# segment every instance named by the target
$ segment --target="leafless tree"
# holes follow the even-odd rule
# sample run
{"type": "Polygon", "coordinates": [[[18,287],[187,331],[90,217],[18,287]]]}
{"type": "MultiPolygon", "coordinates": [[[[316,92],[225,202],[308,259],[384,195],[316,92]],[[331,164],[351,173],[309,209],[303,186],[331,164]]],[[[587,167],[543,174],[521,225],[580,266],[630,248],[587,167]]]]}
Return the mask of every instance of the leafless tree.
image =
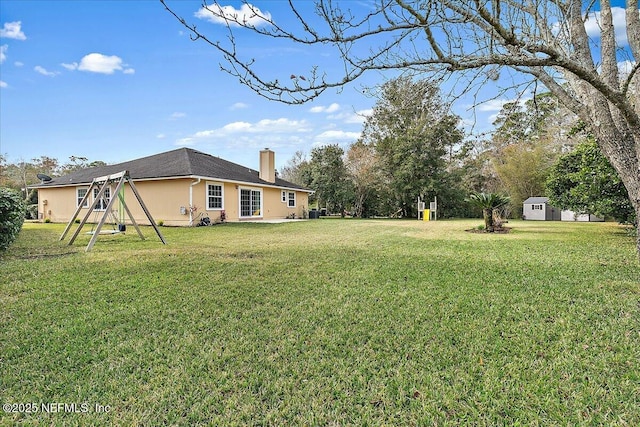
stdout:
{"type": "MultiPolygon", "coordinates": [[[[259,94],[269,99],[295,104],[313,99],[329,88],[340,88],[370,71],[394,70],[441,78],[455,74],[463,74],[461,91],[473,90],[489,80],[498,80],[508,70],[527,77],[529,82],[543,85],[590,127],[604,153],[621,177],[637,214],[640,219],[640,62],[640,16],[637,0],[626,0],[626,8],[613,8],[609,0],[592,1],[568,0],[376,0],[373,9],[361,14],[353,12],[348,1],[316,0],[312,14],[292,0],[288,4],[295,21],[286,28],[274,17],[245,2],[245,14],[231,14],[219,4],[202,5],[211,16],[226,24],[226,38],[212,38],[178,15],[162,0],[162,4],[192,32],[192,38],[202,40],[221,52],[224,59],[221,67],[259,94]],[[324,73],[321,63],[301,75],[279,76],[263,72],[256,61],[245,57],[237,38],[240,30],[249,30],[268,39],[284,39],[306,46],[320,45],[335,47],[343,62],[342,75],[335,76],[324,73]],[[625,12],[626,41],[617,40],[614,25],[614,13],[625,12]],[[587,27],[599,29],[593,38],[587,27]]],[[[640,236],[636,246],[640,256],[640,236]]]]}

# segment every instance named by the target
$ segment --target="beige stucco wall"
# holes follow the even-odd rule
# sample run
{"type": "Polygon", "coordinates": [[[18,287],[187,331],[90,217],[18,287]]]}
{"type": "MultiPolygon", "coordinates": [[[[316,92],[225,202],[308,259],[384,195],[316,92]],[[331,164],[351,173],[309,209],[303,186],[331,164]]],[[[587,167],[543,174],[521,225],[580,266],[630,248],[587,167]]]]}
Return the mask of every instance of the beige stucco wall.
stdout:
{"type": "MultiPolygon", "coordinates": [[[[185,178],[181,179],[146,181],[138,181],[134,183],[145,204],[156,222],[162,221],[165,225],[178,226],[187,226],[190,222],[190,191],[191,193],[191,204],[195,208],[192,215],[195,223],[206,214],[213,222],[220,218],[221,210],[207,209],[207,183],[215,183],[223,186],[223,208],[227,221],[236,221],[248,219],[275,219],[284,218],[292,214],[299,218],[303,217],[303,211],[308,211],[308,193],[296,191],[296,206],[290,208],[286,202],[282,202],[281,189],[212,181],[185,178]],[[253,218],[239,218],[240,204],[239,195],[241,189],[262,190],[262,209],[261,216],[253,218]]],[[[54,222],[69,222],[76,209],[76,186],[70,187],[46,188],[39,189],[39,212],[42,219],[48,219],[54,222]]],[[[128,184],[125,184],[125,201],[137,223],[148,225],[149,222],[128,184]]],[[[101,218],[102,212],[94,213],[88,218],[88,222],[96,222],[101,218]]],[[[83,219],[89,209],[83,208],[77,218],[83,219]]],[[[117,200],[114,204],[115,211],[120,207],[117,200]]],[[[116,184],[112,184],[110,191],[114,192],[116,184]]],[[[126,224],[130,222],[125,214],[126,224]]],[[[90,203],[94,200],[91,196],[90,203]]]]}
{"type": "MultiPolygon", "coordinates": [[[[294,213],[296,218],[302,218],[303,214],[303,209],[308,212],[308,194],[304,192],[296,192],[296,206],[289,208],[287,202],[282,202],[281,189],[270,188],[266,188],[263,193],[263,197],[265,210],[264,215],[265,219],[275,219],[284,218],[294,213]]],[[[283,190],[288,193],[292,190],[283,190]]]]}
{"type": "Polygon", "coordinates": [[[39,218],[43,220],[48,219],[53,222],[68,222],[75,211],[76,207],[76,187],[65,187],[61,188],[38,189],[38,206],[39,218]]]}
{"type": "MultiPolygon", "coordinates": [[[[192,181],[188,179],[177,179],[175,180],[151,181],[139,181],[134,184],[147,208],[156,222],[162,221],[167,225],[188,225],[189,221],[188,211],[189,201],[189,185],[192,181]],[[184,205],[187,209],[187,215],[181,214],[180,209],[184,205]]],[[[76,189],[81,187],[88,188],[88,186],[49,188],[39,189],[39,212],[42,219],[49,219],[53,222],[68,222],[74,214],[77,207],[77,194],[76,189]]],[[[137,223],[146,225],[150,224],[129,185],[125,183],[125,202],[137,223]]],[[[88,219],[89,222],[96,222],[100,220],[102,212],[93,211],[88,219]]],[[[83,208],[80,212],[78,218],[83,219],[88,212],[88,208],[83,208]]],[[[111,184],[112,197],[116,196],[113,192],[117,184],[111,184]]],[[[116,200],[113,209],[119,210],[119,204],[116,200]]],[[[89,198],[89,205],[93,201],[93,197],[89,198]]],[[[125,213],[126,223],[130,222],[125,213]]],[[[110,217],[107,222],[112,222],[110,217]]]]}
{"type": "MultiPolygon", "coordinates": [[[[278,219],[286,217],[294,213],[297,218],[302,218],[303,214],[303,210],[308,212],[308,193],[299,191],[295,191],[296,195],[296,206],[291,208],[288,207],[287,203],[281,201],[281,193],[282,189],[256,186],[245,184],[239,184],[209,180],[203,180],[193,187],[193,204],[197,209],[194,217],[198,217],[202,215],[206,215],[213,221],[217,220],[220,216],[221,210],[225,211],[226,221],[256,220],[263,219],[278,219]],[[240,218],[240,193],[241,189],[262,190],[262,209],[261,216],[249,218],[240,218]],[[207,209],[207,184],[223,185],[223,209],[207,209]]],[[[292,190],[284,190],[288,192],[292,190]]]]}

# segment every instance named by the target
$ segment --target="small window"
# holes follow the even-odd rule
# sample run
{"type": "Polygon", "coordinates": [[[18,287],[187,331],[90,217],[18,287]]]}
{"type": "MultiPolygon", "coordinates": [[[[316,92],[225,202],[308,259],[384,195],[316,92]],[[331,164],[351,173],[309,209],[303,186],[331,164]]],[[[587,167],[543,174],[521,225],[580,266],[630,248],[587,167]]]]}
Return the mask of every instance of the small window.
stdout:
{"type": "Polygon", "coordinates": [[[288,202],[287,201],[287,192],[283,190],[281,193],[281,201],[284,203],[288,202]]]}
{"type": "Polygon", "coordinates": [[[296,193],[294,192],[288,192],[288,207],[295,207],[296,205],[296,193]]]}
{"type": "MultiPolygon", "coordinates": [[[[76,198],[77,196],[76,206],[80,206],[80,204],[87,193],[88,189],[89,188],[77,188],[76,191],[76,198]]],[[[87,199],[82,206],[84,208],[88,208],[88,199],[87,199]]]]}
{"type": "Polygon", "coordinates": [[[207,210],[216,210],[223,209],[223,187],[221,184],[207,183],[207,210]]]}

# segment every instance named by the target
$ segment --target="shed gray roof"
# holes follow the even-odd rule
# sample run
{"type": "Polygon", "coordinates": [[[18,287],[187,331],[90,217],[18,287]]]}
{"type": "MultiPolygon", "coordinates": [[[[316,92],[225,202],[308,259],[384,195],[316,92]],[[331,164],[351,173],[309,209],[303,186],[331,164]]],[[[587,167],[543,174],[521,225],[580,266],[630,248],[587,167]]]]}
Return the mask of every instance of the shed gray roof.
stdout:
{"type": "Polygon", "coordinates": [[[523,202],[525,204],[530,204],[547,203],[549,202],[549,198],[547,197],[530,197],[523,202]]]}
{"type": "Polygon", "coordinates": [[[90,184],[94,178],[117,173],[125,170],[129,171],[129,175],[133,180],[184,177],[199,177],[253,184],[263,186],[273,186],[306,191],[310,190],[296,184],[277,178],[275,184],[259,179],[259,172],[238,164],[189,148],[180,148],[174,150],[117,164],[87,168],[48,181],[33,187],[42,188],[84,184],[90,184]]]}

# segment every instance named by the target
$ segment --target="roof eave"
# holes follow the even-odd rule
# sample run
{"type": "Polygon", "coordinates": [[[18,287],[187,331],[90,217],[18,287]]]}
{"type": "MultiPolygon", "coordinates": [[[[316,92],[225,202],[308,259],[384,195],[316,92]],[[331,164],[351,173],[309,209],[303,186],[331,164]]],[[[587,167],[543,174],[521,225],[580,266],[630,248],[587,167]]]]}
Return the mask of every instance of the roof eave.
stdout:
{"type": "MultiPolygon", "coordinates": [[[[158,177],[142,178],[132,178],[132,181],[138,182],[147,181],[176,180],[174,179],[197,179],[229,183],[241,185],[265,187],[304,192],[311,194],[315,192],[314,190],[280,185],[264,182],[260,183],[237,180],[198,175],[187,175],[183,176],[158,177]]],[[[40,184],[32,186],[26,188],[39,189],[73,187],[90,185],[93,181],[82,181],[84,182],[64,183],[50,185],[40,184]]]]}

